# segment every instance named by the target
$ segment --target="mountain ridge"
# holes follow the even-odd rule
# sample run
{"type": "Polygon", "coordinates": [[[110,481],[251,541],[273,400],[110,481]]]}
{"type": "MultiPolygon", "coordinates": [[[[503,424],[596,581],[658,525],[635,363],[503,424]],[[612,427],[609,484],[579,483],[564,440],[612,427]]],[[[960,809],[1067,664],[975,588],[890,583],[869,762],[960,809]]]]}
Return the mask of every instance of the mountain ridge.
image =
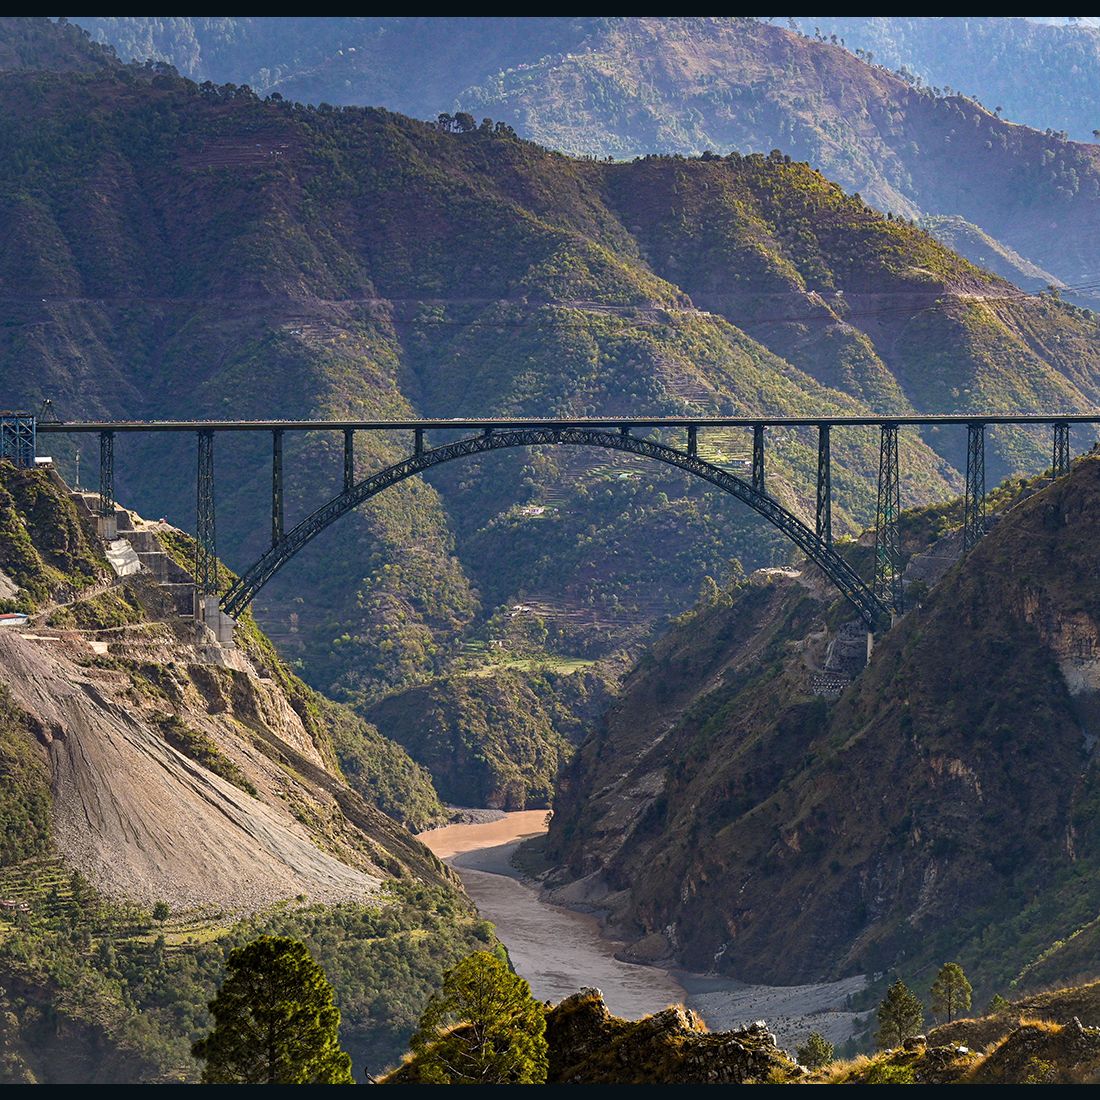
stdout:
{"type": "MultiPolygon", "coordinates": [[[[0,288],[7,314],[0,332],[0,379],[15,401],[36,409],[49,396],[62,416],[384,418],[426,415],[570,415],[944,411],[1093,408],[1098,402],[1096,317],[1048,294],[1026,296],[953,254],[906,221],[884,216],[785,154],[596,163],[541,149],[496,124],[463,133],[375,109],[308,108],[227,86],[197,85],[162,67],[125,66],[75,75],[42,71],[0,74],[0,288]]],[[[304,551],[261,593],[256,614],[313,686],[367,711],[390,693],[448,676],[468,644],[488,653],[515,606],[535,607],[547,656],[598,658],[630,646],[690,602],[705,576],[786,561],[791,550],[753,516],[720,506],[701,483],[617,456],[546,448],[456,464],[394,488],[346,517],[304,551]]],[[[222,440],[216,457],[220,552],[238,570],[267,549],[270,456],[264,439],[222,440]]],[[[127,438],[116,442],[116,487],[142,510],[192,526],[192,440],[127,438]]],[[[291,525],[342,485],[342,439],[319,433],[286,439],[286,518],[291,525]]],[[[870,431],[834,439],[835,530],[858,532],[872,516],[879,444],[870,431]]],[[[965,459],[961,436],[905,434],[906,498],[914,503],[957,492],[965,459]]],[[[810,431],[769,433],[769,490],[798,516],[812,517],[817,442],[810,431]]],[[[1048,440],[990,430],[990,478],[1047,464],[1048,440]]],[[[401,433],[360,433],[357,476],[404,458],[412,442],[401,433]]],[[[747,433],[707,434],[701,454],[742,473],[751,450],[747,433]]],[[[58,441],[55,458],[71,474],[77,444],[58,441]]]]}
{"type": "MultiPolygon", "coordinates": [[[[528,138],[578,155],[629,157],[649,153],[764,152],[774,148],[809,162],[880,209],[909,217],[961,217],[1047,272],[1081,302],[1096,304],[1096,273],[1088,253],[1072,243],[1096,235],[1097,147],[1075,143],[1047,125],[1044,132],[1007,122],[972,98],[980,89],[968,86],[951,94],[886,68],[833,42],[750,18],[621,18],[538,20],[528,25],[529,43],[517,42],[511,22],[402,20],[350,21],[321,29],[303,19],[297,39],[320,46],[316,60],[272,79],[269,69],[261,88],[293,98],[342,104],[379,103],[421,117],[457,111],[503,119],[528,138]],[[438,58],[429,93],[408,83],[410,56],[438,58]]],[[[125,53],[177,57],[171,46],[139,45],[143,20],[96,23],[96,33],[111,37],[125,53]]],[[[181,63],[188,62],[204,36],[230,59],[234,32],[221,26],[181,29],[181,63]]],[[[961,37],[969,46],[1012,36],[983,20],[967,19],[961,37]]],[[[1028,26],[1024,38],[1093,42],[1093,31],[1028,26]]],[[[276,35],[277,29],[256,21],[237,21],[243,37],[276,35]]],[[[1076,76],[1087,82],[1100,63],[1094,51],[1078,60],[1076,76]]],[[[220,78],[248,79],[249,62],[222,70],[220,78]]],[[[957,51],[959,43],[937,29],[936,33],[957,51]]],[[[1010,67],[1017,84],[1026,63],[1010,67]]],[[[989,254],[979,241],[967,255],[989,254]]],[[[174,31],[164,26],[166,44],[174,31]]]]}

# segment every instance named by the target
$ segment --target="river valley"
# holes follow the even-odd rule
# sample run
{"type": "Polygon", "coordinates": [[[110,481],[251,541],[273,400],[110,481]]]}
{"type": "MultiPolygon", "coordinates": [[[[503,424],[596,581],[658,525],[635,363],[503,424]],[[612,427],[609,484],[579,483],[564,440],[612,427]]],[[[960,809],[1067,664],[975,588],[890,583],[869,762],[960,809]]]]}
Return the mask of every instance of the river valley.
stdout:
{"type": "Polygon", "coordinates": [[[836,982],[791,987],[751,985],[731,979],[621,962],[614,954],[622,945],[603,936],[598,917],[541,901],[537,887],[525,880],[512,865],[512,858],[521,841],[547,831],[545,810],[512,812],[495,821],[451,825],[421,834],[419,839],[454,868],[483,916],[494,923],[517,971],[528,981],[536,998],[555,1002],[585,986],[599,987],[611,1012],[633,1020],[674,1003],[684,1003],[704,1018],[712,1029],[726,1029],[764,1018],[782,1043],[792,1047],[816,1030],[837,1044],[852,1034],[855,1015],[846,1009],[846,998],[863,987],[862,976],[836,982]]]}

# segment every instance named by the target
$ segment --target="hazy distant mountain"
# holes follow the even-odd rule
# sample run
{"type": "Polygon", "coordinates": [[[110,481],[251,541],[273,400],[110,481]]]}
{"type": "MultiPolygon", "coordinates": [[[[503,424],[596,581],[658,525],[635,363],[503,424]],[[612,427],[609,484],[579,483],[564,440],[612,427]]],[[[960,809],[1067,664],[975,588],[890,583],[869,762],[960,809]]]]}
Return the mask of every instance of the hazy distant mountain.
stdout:
{"type": "Polygon", "coordinates": [[[796,22],[804,32],[838,36],[850,50],[869,51],[874,62],[896,69],[906,69],[927,84],[953,88],[980,99],[989,109],[1002,108],[1005,117],[1042,130],[1065,131],[1074,140],[1093,141],[1100,119],[1100,19],[1084,19],[1071,24],[1064,19],[1044,21],[1007,17],[799,17],[796,22]]]}

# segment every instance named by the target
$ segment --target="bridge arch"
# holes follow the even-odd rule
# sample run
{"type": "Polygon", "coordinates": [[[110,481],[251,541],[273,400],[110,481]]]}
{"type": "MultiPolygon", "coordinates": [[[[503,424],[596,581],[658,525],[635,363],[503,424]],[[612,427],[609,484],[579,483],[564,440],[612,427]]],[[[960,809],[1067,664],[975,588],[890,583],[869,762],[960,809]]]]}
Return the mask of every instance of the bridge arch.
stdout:
{"type": "Polygon", "coordinates": [[[597,446],[650,458],[703,479],[747,504],[790,539],[820,567],[861,616],[870,630],[889,622],[890,612],[841,555],[777,501],[725,470],[684,451],[631,435],[626,429],[616,432],[603,428],[549,427],[491,430],[438,447],[423,450],[360,481],[328,501],[280,538],[240,577],[220,601],[224,612],[237,617],[271,578],[314,537],[352,509],[398,483],[448,461],[510,447],[549,445],[597,446]]]}

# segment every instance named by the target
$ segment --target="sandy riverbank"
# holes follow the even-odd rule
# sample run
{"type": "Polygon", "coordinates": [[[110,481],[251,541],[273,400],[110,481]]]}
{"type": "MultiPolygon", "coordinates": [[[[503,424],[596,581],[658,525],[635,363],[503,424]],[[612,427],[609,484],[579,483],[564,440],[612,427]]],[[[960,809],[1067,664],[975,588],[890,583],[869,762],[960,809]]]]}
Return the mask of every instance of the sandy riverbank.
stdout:
{"type": "Polygon", "coordinates": [[[764,1018],[783,1044],[793,1048],[814,1030],[839,1043],[851,1034],[854,1015],[844,1009],[847,996],[863,987],[862,977],[837,982],[785,987],[751,985],[734,980],[621,962],[613,956],[623,945],[603,937],[598,917],[541,901],[537,889],[523,880],[510,861],[521,841],[546,831],[546,810],[512,812],[495,821],[447,826],[420,834],[419,839],[456,870],[482,915],[494,923],[517,971],[528,980],[537,998],[556,1001],[586,985],[600,988],[611,1011],[626,1018],[637,1018],[675,1003],[685,1003],[706,1020],[712,1029],[728,1029],[764,1018]]]}
{"type": "Polygon", "coordinates": [[[515,812],[503,820],[479,824],[446,826],[420,835],[420,840],[455,868],[482,915],[495,924],[499,937],[507,946],[516,971],[527,979],[536,998],[555,1002],[586,986],[600,987],[612,1012],[633,1020],[685,999],[686,991],[674,977],[661,969],[625,964],[613,956],[619,945],[602,937],[598,918],[541,901],[537,890],[522,880],[510,861],[521,840],[546,831],[546,810],[515,812]]]}
{"type": "Polygon", "coordinates": [[[417,838],[442,860],[449,860],[457,854],[483,848],[488,848],[542,834],[547,831],[547,810],[530,810],[504,814],[496,821],[469,823],[463,822],[433,829],[419,834],[417,838]]]}

